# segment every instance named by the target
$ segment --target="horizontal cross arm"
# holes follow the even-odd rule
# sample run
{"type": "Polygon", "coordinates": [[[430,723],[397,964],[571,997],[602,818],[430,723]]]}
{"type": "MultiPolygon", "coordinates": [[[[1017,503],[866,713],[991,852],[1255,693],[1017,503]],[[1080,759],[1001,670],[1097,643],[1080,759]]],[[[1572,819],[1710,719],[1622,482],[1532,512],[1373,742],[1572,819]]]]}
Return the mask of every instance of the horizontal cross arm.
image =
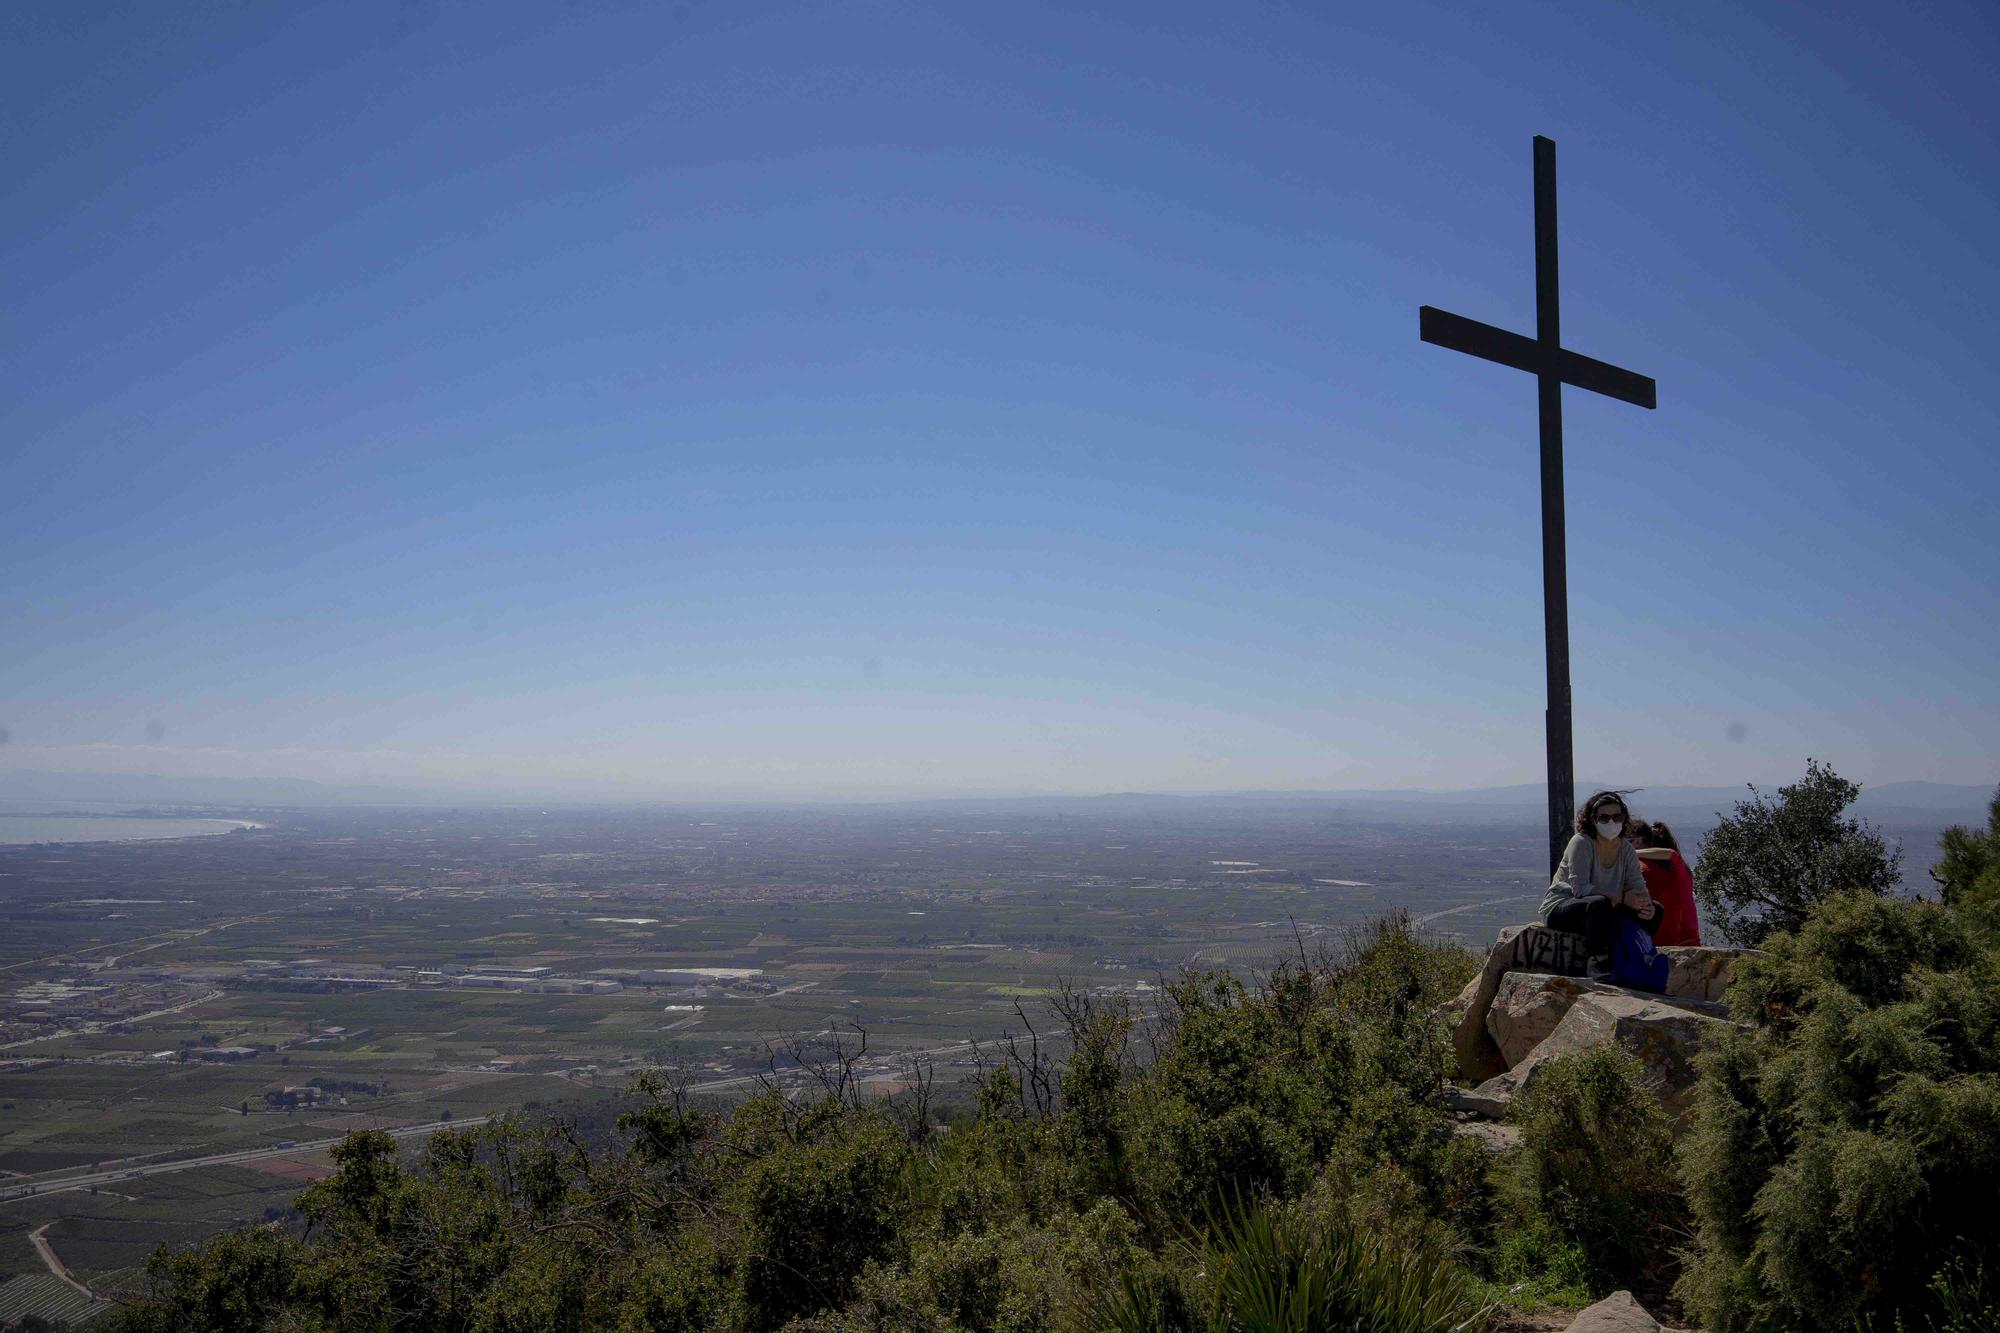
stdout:
{"type": "Polygon", "coordinates": [[[1560,376],[1564,382],[1648,409],[1655,409],[1657,405],[1656,384],[1652,378],[1564,349],[1559,352],[1560,376]]]}
{"type": "Polygon", "coordinates": [[[1530,373],[1539,374],[1544,369],[1541,345],[1536,340],[1429,306],[1420,309],[1420,336],[1423,341],[1493,361],[1530,373]]]}
{"type": "MultiPolygon", "coordinates": [[[[1479,357],[1534,374],[1542,374],[1546,365],[1542,346],[1537,340],[1425,305],[1420,308],[1420,335],[1423,341],[1479,357]]],[[[1656,384],[1651,378],[1563,349],[1557,349],[1555,370],[1561,381],[1649,409],[1656,408],[1656,384]]]]}

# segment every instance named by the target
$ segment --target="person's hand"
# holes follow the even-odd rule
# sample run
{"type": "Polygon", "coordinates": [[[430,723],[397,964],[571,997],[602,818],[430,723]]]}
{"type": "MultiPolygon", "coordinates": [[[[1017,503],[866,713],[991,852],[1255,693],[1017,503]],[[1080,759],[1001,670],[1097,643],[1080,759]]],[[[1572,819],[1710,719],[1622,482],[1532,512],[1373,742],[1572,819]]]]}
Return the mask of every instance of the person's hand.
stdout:
{"type": "Polygon", "coordinates": [[[1635,909],[1638,916],[1642,921],[1651,921],[1660,909],[1657,902],[1649,900],[1641,906],[1635,909]]]}

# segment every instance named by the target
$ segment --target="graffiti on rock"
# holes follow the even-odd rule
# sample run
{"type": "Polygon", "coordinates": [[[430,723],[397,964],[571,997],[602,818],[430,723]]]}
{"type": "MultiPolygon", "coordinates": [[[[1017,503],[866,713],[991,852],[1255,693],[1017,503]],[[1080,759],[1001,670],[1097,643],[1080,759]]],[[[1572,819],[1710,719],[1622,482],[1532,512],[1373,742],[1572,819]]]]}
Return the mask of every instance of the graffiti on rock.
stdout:
{"type": "Polygon", "coordinates": [[[1511,964],[1507,970],[1536,970],[1572,976],[1584,976],[1587,966],[1586,942],[1582,936],[1553,930],[1543,927],[1531,927],[1514,936],[1511,964]]]}

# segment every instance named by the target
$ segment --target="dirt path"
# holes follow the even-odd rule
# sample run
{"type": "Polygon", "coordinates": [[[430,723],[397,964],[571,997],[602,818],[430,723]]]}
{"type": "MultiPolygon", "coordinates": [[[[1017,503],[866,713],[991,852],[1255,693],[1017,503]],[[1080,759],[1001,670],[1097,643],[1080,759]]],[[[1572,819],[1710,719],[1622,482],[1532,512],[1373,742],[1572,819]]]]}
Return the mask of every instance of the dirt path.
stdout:
{"type": "Polygon", "coordinates": [[[29,1237],[34,1248],[52,1275],[88,1299],[97,1299],[89,1288],[72,1277],[45,1237],[45,1233],[56,1223],[52,1221],[30,1232],[29,1237]]]}

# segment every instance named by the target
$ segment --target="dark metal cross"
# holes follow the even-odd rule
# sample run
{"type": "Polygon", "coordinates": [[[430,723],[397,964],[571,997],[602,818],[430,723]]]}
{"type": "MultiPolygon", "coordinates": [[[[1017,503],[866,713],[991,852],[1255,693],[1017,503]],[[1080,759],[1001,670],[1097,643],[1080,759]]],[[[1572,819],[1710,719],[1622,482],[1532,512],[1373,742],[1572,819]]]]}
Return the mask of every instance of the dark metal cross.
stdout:
{"type": "Polygon", "coordinates": [[[1548,704],[1545,718],[1551,874],[1557,866],[1574,826],[1574,785],[1567,607],[1562,445],[1561,387],[1565,382],[1652,410],[1657,405],[1654,380],[1561,347],[1559,325],[1555,144],[1549,138],[1535,136],[1533,159],[1537,330],[1533,339],[1428,306],[1420,307],[1421,340],[1490,360],[1537,375],[1539,394],[1544,606],[1548,704]]]}

